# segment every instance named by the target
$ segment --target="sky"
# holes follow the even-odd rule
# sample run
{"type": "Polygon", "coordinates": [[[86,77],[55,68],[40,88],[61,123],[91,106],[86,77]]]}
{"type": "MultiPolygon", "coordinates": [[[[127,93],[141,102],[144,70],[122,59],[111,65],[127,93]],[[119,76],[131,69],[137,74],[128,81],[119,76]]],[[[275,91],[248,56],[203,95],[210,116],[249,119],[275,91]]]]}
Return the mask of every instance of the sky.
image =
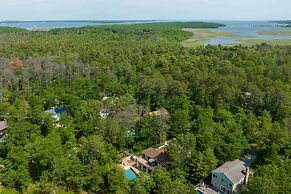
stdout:
{"type": "Polygon", "coordinates": [[[137,20],[151,19],[162,20],[284,20],[291,19],[291,0],[0,0],[0,20],[128,20],[132,19],[137,20]]]}

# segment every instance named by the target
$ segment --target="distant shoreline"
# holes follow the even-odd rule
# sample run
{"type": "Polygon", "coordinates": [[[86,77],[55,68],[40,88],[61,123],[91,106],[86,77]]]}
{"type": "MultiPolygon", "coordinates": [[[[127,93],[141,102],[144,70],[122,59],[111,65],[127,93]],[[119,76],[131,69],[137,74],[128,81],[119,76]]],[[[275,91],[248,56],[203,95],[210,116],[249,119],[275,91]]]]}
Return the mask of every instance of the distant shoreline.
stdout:
{"type": "Polygon", "coordinates": [[[0,19],[0,23],[26,23],[37,22],[54,23],[64,23],[62,22],[71,23],[79,22],[90,23],[116,23],[133,22],[155,22],[159,20],[23,20],[25,21],[17,20],[5,20],[1,21],[0,19]]]}
{"type": "Polygon", "coordinates": [[[0,27],[13,27],[20,28],[32,31],[46,31],[57,28],[76,28],[89,26],[93,26],[114,25],[118,25],[125,24],[123,25],[132,24],[155,23],[160,22],[161,21],[153,20],[107,20],[109,21],[103,20],[67,20],[69,21],[61,20],[54,21],[50,20],[52,21],[0,21],[0,27]]]}
{"type": "MultiPolygon", "coordinates": [[[[75,20],[63,21],[59,20],[57,21],[0,21],[0,27],[12,27],[25,29],[31,31],[47,31],[52,29],[63,28],[76,28],[92,26],[104,26],[109,25],[107,26],[116,25],[126,25],[143,24],[147,24],[168,23],[187,23],[191,22],[196,23],[209,23],[211,22],[199,21],[180,21],[152,20],[75,20]]],[[[214,26],[217,27],[222,27],[223,25],[219,26],[214,26]]]]}
{"type": "MultiPolygon", "coordinates": [[[[251,23],[253,23],[251,27],[255,27],[257,28],[264,27],[268,28],[277,27],[288,27],[287,24],[291,20],[273,21],[269,21],[267,20],[264,22],[253,20],[255,21],[248,21],[224,20],[220,21],[216,20],[195,21],[177,20],[58,20],[28,21],[6,20],[4,21],[0,21],[0,27],[12,27],[24,29],[31,31],[48,31],[53,29],[68,28],[78,28],[90,26],[99,26],[124,25],[145,24],[166,23],[179,22],[183,23],[184,22],[190,22],[219,23],[223,24],[226,26],[233,26],[239,23],[242,25],[248,25],[251,23]]],[[[267,28],[261,31],[269,31],[267,28]]],[[[221,27],[223,26],[218,26],[221,27]]]]}

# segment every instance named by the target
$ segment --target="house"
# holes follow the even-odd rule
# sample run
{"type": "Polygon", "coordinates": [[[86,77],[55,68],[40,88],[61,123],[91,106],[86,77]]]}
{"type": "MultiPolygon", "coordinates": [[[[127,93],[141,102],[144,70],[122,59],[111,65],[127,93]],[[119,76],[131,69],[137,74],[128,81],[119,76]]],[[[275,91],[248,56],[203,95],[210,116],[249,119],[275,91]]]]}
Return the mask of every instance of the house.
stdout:
{"type": "Polygon", "coordinates": [[[101,119],[107,119],[109,116],[110,115],[106,109],[101,109],[99,114],[101,119]]]}
{"type": "Polygon", "coordinates": [[[5,121],[1,121],[0,124],[0,139],[3,138],[5,132],[7,131],[8,127],[7,122],[5,121]]]}
{"type": "Polygon", "coordinates": [[[150,116],[162,116],[166,117],[170,115],[168,111],[168,110],[165,109],[165,108],[161,108],[157,110],[149,113],[150,116]]]}
{"type": "Polygon", "coordinates": [[[118,98],[116,97],[110,97],[106,96],[102,98],[103,102],[103,105],[101,109],[100,110],[99,115],[101,119],[107,119],[113,112],[114,114],[114,110],[111,109],[116,106],[116,100],[118,100],[118,98]]]}
{"type": "Polygon", "coordinates": [[[212,172],[211,182],[212,188],[218,192],[226,194],[230,194],[235,193],[239,191],[241,186],[247,183],[249,174],[249,168],[247,167],[246,166],[244,162],[239,160],[236,160],[231,162],[227,162],[218,168],[213,171],[212,172]]]}
{"type": "Polygon", "coordinates": [[[143,171],[148,173],[152,173],[153,172],[156,165],[160,165],[165,167],[169,161],[169,160],[166,154],[166,146],[164,145],[157,149],[151,148],[149,148],[143,151],[143,156],[139,158],[137,158],[136,166],[143,171]]]}
{"type": "Polygon", "coordinates": [[[123,154],[119,157],[123,159],[121,159],[118,165],[123,169],[127,170],[129,167],[133,171],[138,175],[140,175],[141,170],[142,171],[150,174],[154,172],[155,168],[157,165],[161,165],[162,167],[166,167],[169,162],[169,159],[166,154],[168,143],[172,140],[168,140],[162,145],[158,148],[157,149],[151,148],[149,148],[143,151],[143,155],[140,157],[134,155],[129,153],[130,152],[125,152],[126,157],[125,158],[123,154]]]}
{"type": "Polygon", "coordinates": [[[163,146],[158,149],[156,149],[150,148],[142,152],[143,154],[143,158],[149,161],[154,161],[158,164],[162,165],[166,165],[168,161],[168,159],[166,155],[166,148],[167,147],[163,146]]]}
{"type": "Polygon", "coordinates": [[[61,117],[61,114],[65,114],[66,112],[65,106],[63,105],[57,108],[55,108],[45,111],[45,113],[52,114],[54,119],[56,120],[54,121],[59,121],[61,117]]]}

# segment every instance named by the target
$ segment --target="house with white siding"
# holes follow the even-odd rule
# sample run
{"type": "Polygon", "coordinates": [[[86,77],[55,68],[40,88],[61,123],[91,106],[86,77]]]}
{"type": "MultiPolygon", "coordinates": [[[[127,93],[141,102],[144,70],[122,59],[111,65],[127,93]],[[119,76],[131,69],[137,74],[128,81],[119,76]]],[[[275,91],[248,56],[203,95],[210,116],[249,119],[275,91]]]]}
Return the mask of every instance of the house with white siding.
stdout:
{"type": "Polygon", "coordinates": [[[0,124],[0,136],[1,134],[0,138],[3,136],[1,135],[5,135],[4,134],[7,130],[8,129],[8,125],[6,121],[1,121],[0,124]]]}
{"type": "Polygon", "coordinates": [[[227,162],[218,168],[213,171],[212,170],[211,184],[213,189],[220,193],[227,194],[231,194],[235,193],[239,191],[242,185],[247,183],[249,174],[249,169],[244,162],[239,160],[236,160],[231,162],[227,162]]]}

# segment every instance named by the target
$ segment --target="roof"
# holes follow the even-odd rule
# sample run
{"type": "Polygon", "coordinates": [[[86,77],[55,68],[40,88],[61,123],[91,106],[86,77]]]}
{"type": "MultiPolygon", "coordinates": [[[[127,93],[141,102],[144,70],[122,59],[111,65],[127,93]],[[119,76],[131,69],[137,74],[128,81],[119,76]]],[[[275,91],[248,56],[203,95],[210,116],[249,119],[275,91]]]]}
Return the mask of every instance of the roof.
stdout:
{"type": "Polygon", "coordinates": [[[56,114],[55,109],[51,109],[44,112],[56,115],[57,113],[56,114]]]}
{"type": "Polygon", "coordinates": [[[161,148],[157,150],[153,148],[148,148],[147,150],[143,151],[143,154],[157,160],[159,163],[164,164],[168,163],[169,160],[166,154],[166,147],[164,146],[162,147],[161,148]]]}
{"type": "Polygon", "coordinates": [[[61,114],[66,112],[65,107],[63,104],[62,106],[61,106],[57,108],[55,108],[55,112],[58,114],[61,114]]]}
{"type": "Polygon", "coordinates": [[[55,108],[45,111],[46,113],[50,113],[54,115],[62,114],[66,112],[65,107],[63,104],[62,106],[61,106],[57,108],[55,108]]]}
{"type": "Polygon", "coordinates": [[[8,128],[7,122],[5,121],[1,121],[0,124],[0,132],[3,131],[8,128]]]}
{"type": "Polygon", "coordinates": [[[144,166],[145,166],[152,170],[155,168],[151,166],[150,166],[149,162],[146,160],[142,158],[138,158],[137,161],[138,162],[144,166]]]}
{"type": "Polygon", "coordinates": [[[149,115],[154,116],[152,115],[159,116],[168,116],[169,114],[169,113],[165,108],[161,108],[157,110],[149,113],[149,115]]]}
{"type": "Polygon", "coordinates": [[[143,154],[152,158],[156,158],[160,153],[159,151],[153,148],[149,148],[147,149],[142,152],[143,154]]]}
{"type": "Polygon", "coordinates": [[[245,172],[244,172],[246,168],[245,163],[239,160],[234,160],[236,161],[228,162],[227,162],[218,168],[211,172],[214,173],[223,173],[232,183],[236,183],[237,182],[243,178],[245,177],[245,172]]]}
{"type": "Polygon", "coordinates": [[[167,164],[169,162],[169,158],[167,157],[166,153],[162,153],[158,155],[156,159],[159,163],[163,164],[167,164]]]}

